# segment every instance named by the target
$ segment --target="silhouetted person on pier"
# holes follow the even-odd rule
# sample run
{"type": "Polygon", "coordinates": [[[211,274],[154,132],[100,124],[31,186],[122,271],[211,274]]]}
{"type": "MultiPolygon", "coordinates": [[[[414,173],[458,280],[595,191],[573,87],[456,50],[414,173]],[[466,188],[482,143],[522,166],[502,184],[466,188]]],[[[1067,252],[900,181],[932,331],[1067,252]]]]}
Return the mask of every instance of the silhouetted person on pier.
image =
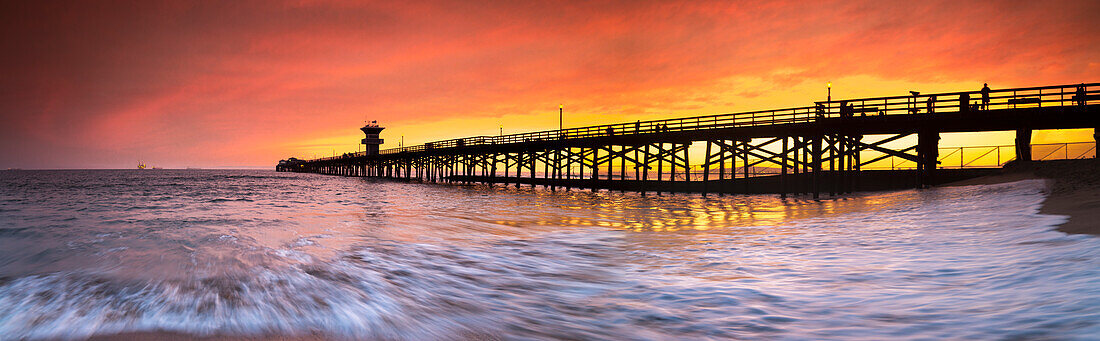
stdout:
{"type": "Polygon", "coordinates": [[[987,83],[985,83],[984,82],[982,90],[981,88],[982,102],[982,110],[988,110],[989,108],[990,98],[990,94],[989,94],[991,89],[989,88],[987,83]]]}
{"type": "Polygon", "coordinates": [[[641,120],[637,121],[636,120],[635,127],[635,131],[636,133],[640,133],[641,132],[640,121],[641,120]]]}
{"type": "Polygon", "coordinates": [[[1081,85],[1077,87],[1076,92],[1075,98],[1078,106],[1085,106],[1086,104],[1086,93],[1084,84],[1081,84],[1081,85]]]}
{"type": "Polygon", "coordinates": [[[608,136],[610,136],[614,134],[614,128],[612,127],[607,127],[606,131],[608,136]]]}
{"type": "Polygon", "coordinates": [[[926,105],[927,109],[927,113],[931,114],[934,113],[935,109],[936,95],[931,95],[933,96],[928,97],[926,105]]]}
{"type": "Polygon", "coordinates": [[[963,93],[959,95],[959,112],[967,112],[969,111],[970,101],[969,93],[963,93]]]}
{"type": "Polygon", "coordinates": [[[840,116],[841,118],[845,118],[852,117],[853,115],[852,108],[853,107],[849,105],[847,101],[842,101],[840,105],[840,116]]]}

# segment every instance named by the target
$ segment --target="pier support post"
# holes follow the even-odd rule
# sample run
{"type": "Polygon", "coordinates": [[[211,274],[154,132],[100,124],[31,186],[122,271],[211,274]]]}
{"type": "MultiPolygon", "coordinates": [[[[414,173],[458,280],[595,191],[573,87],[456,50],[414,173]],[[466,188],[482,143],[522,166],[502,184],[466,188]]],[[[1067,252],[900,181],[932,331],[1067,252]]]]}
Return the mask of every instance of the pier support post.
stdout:
{"type": "MultiPolygon", "coordinates": [[[[633,181],[636,185],[640,183],[637,181],[641,179],[641,171],[639,161],[640,163],[640,153],[638,145],[632,145],[634,154],[633,160],[634,168],[634,176],[633,181]]],[[[639,189],[644,186],[638,186],[639,189]]]]}
{"type": "Polygon", "coordinates": [[[529,166],[531,182],[531,188],[536,188],[536,182],[535,180],[536,176],[537,156],[536,151],[531,151],[529,154],[529,166]]]}
{"type": "MultiPolygon", "coordinates": [[[[573,179],[572,169],[573,157],[573,147],[565,147],[563,151],[566,158],[564,162],[565,172],[565,179],[569,180],[573,179]]],[[[567,191],[572,189],[572,181],[567,181],[565,187],[567,191]]]]}
{"type": "Polygon", "coordinates": [[[619,184],[620,182],[620,193],[624,193],[625,191],[626,162],[627,156],[627,152],[628,148],[624,145],[625,146],[620,146],[620,179],[619,184]]]}
{"type": "Polygon", "coordinates": [[[822,160],[821,159],[822,136],[813,136],[811,144],[812,164],[812,192],[813,199],[819,199],[820,195],[820,177],[822,160]]]}
{"type": "Polygon", "coordinates": [[[792,152],[794,156],[793,170],[795,189],[794,193],[801,195],[808,193],[808,190],[806,184],[806,166],[809,162],[806,157],[807,141],[805,137],[796,136],[792,138],[795,144],[794,149],[792,152]]]}
{"type": "Polygon", "coordinates": [[[591,183],[590,189],[592,192],[596,192],[598,188],[597,184],[599,179],[599,148],[594,146],[591,150],[591,162],[592,162],[590,178],[591,183]]]}
{"type": "Polygon", "coordinates": [[[781,173],[779,177],[780,193],[781,198],[787,198],[787,185],[786,187],[787,170],[789,162],[788,157],[788,137],[783,135],[782,140],[781,150],[782,154],[781,159],[782,164],[780,165],[781,173]]]}
{"type": "Polygon", "coordinates": [[[1031,146],[1030,148],[1032,129],[1018,129],[1016,132],[1015,144],[1016,150],[1016,159],[1021,162],[1028,162],[1032,161],[1031,146]]]}
{"type": "Polygon", "coordinates": [[[828,144],[827,149],[829,153],[829,169],[830,173],[829,176],[830,181],[829,188],[829,196],[832,197],[836,196],[838,191],[839,175],[838,161],[839,135],[828,136],[828,144]]]}
{"type": "Polygon", "coordinates": [[[854,175],[853,173],[854,169],[853,163],[855,146],[852,142],[852,137],[849,135],[842,135],[841,143],[842,151],[840,160],[842,164],[843,173],[842,174],[842,185],[841,183],[842,193],[848,194],[852,193],[852,186],[854,175]]]}
{"type": "Polygon", "coordinates": [[[924,187],[934,183],[934,177],[936,166],[938,159],[938,150],[939,132],[934,130],[923,130],[918,133],[918,144],[917,148],[918,156],[918,187],[924,187]]]}
{"type": "MultiPolygon", "coordinates": [[[[1094,149],[1096,149],[1096,146],[1100,146],[1100,127],[1096,127],[1098,128],[1094,128],[1094,135],[1093,133],[1094,141],[1094,149]]],[[[1096,153],[1099,154],[1100,154],[1100,153],[1096,153]]]]}
{"type": "Polygon", "coordinates": [[[686,142],[683,148],[683,155],[685,182],[685,188],[691,188],[687,187],[691,182],[691,168],[689,158],[689,150],[691,143],[690,141],[686,142]]]}
{"type": "Polygon", "coordinates": [[[726,144],[724,140],[718,140],[714,142],[719,145],[717,156],[716,154],[716,159],[718,163],[718,188],[717,192],[719,196],[723,196],[728,190],[725,177],[726,173],[725,165],[726,163],[725,159],[724,159],[726,151],[726,144]]]}
{"type": "Polygon", "coordinates": [[[863,135],[857,135],[853,137],[853,162],[854,172],[853,187],[853,191],[857,191],[861,190],[861,169],[862,165],[861,156],[861,150],[860,146],[863,135]]]}
{"type": "Polygon", "coordinates": [[[643,196],[647,195],[645,189],[649,187],[648,180],[651,161],[650,144],[647,143],[644,147],[644,157],[642,175],[642,180],[640,184],[641,194],[643,196]]]}
{"type": "Polygon", "coordinates": [[[802,178],[801,185],[803,194],[812,194],[813,189],[812,176],[811,172],[813,171],[811,153],[812,155],[812,136],[802,136],[802,147],[801,151],[802,155],[802,178]]]}
{"type": "Polygon", "coordinates": [[[702,196],[706,198],[708,189],[707,187],[709,180],[709,172],[711,160],[712,160],[711,149],[712,141],[706,141],[706,148],[704,162],[703,167],[702,191],[702,196]]]}
{"type": "Polygon", "coordinates": [[[552,148],[547,151],[552,153],[552,161],[553,165],[552,169],[549,174],[544,174],[544,178],[548,178],[550,186],[551,191],[556,191],[557,186],[557,182],[559,178],[560,170],[560,151],[552,148]]]}
{"type": "Polygon", "coordinates": [[[750,145],[751,139],[742,139],[738,141],[739,143],[742,162],[742,174],[743,176],[741,190],[743,194],[750,194],[750,186],[749,182],[751,166],[749,160],[750,145]]]}
{"type": "Polygon", "coordinates": [[[676,145],[677,144],[673,143],[669,150],[669,185],[675,182],[676,178],[676,145]]]}
{"type": "Polygon", "coordinates": [[[657,155],[658,155],[657,159],[656,182],[655,187],[657,188],[656,193],[659,196],[661,192],[660,187],[662,178],[663,162],[664,158],[663,154],[664,152],[663,143],[659,143],[655,145],[657,155]]]}

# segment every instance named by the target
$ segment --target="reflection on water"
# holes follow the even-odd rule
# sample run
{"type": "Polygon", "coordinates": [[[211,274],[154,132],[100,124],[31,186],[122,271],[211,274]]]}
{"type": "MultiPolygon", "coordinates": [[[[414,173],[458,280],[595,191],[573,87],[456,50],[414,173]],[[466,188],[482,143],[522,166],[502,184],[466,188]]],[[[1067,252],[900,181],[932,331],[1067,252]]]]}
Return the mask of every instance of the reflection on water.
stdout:
{"type": "Polygon", "coordinates": [[[1043,182],[862,194],[821,201],[760,196],[641,195],[630,193],[410,184],[374,180],[258,171],[44,171],[0,173],[0,339],[71,338],[131,331],[174,331],[198,335],[321,335],[346,338],[410,339],[529,338],[541,339],[882,338],[1087,338],[1100,333],[1100,240],[1050,231],[1064,217],[1039,215],[1043,182]]]}

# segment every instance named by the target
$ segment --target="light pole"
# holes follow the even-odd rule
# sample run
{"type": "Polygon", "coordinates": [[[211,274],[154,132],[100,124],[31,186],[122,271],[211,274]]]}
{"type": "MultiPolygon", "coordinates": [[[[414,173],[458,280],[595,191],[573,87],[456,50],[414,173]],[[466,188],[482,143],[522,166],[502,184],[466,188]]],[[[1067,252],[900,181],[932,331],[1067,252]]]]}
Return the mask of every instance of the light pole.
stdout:
{"type": "Polygon", "coordinates": [[[559,131],[562,130],[563,130],[563,104],[559,104],[559,131]]]}
{"type": "Polygon", "coordinates": [[[827,82],[827,102],[831,102],[831,82],[827,82]]]}
{"type": "Polygon", "coordinates": [[[912,106],[910,110],[911,113],[917,113],[917,101],[918,97],[921,93],[917,91],[908,91],[911,93],[912,97],[912,106]]]}

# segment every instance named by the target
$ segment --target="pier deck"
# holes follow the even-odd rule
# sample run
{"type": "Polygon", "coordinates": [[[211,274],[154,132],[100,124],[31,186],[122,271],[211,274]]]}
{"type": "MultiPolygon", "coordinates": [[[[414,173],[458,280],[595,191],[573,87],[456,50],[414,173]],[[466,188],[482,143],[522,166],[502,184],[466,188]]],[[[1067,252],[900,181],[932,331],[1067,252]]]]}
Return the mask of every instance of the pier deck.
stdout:
{"type": "Polygon", "coordinates": [[[424,181],[447,181],[529,184],[571,188],[600,188],[645,191],[684,191],[708,193],[804,193],[817,197],[825,191],[830,194],[875,189],[888,178],[899,178],[907,186],[921,187],[956,179],[967,171],[940,169],[939,146],[940,133],[999,131],[1016,131],[1015,160],[1032,161],[1030,141],[1033,129],[1100,128],[1100,82],[1066,85],[918,95],[832,100],[804,107],[613,124],[495,136],[478,136],[432,142],[420,145],[280,163],[277,170],[351,176],[387,177],[424,181]],[[888,158],[899,159],[915,165],[906,171],[874,172],[862,168],[888,158]],[[705,153],[700,163],[692,164],[688,150],[695,143],[705,143],[705,153]],[[901,148],[895,145],[900,141],[915,134],[917,142],[901,148]]]}

